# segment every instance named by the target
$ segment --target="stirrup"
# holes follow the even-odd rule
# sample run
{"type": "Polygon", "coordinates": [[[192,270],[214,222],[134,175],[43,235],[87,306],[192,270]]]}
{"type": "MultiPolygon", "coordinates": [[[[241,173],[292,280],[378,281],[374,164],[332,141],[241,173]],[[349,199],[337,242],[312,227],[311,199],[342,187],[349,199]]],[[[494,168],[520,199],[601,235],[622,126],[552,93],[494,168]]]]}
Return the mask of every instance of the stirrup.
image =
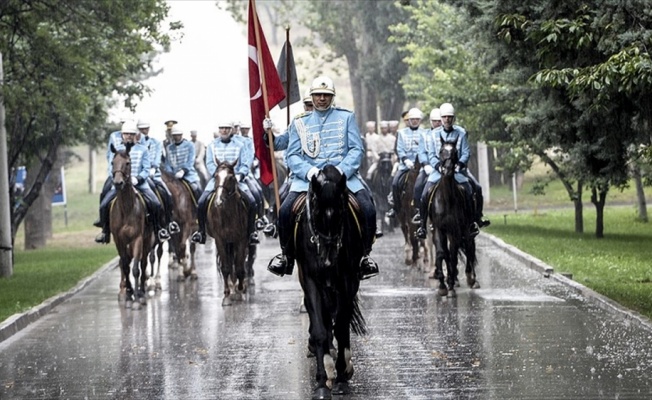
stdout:
{"type": "Polygon", "coordinates": [[[179,226],[177,222],[175,221],[171,221],[168,226],[169,232],[171,234],[175,234],[180,232],[181,231],[179,226]]]}
{"type": "Polygon", "coordinates": [[[263,229],[263,232],[266,236],[271,237],[275,237],[276,235],[276,227],[274,224],[270,223],[263,229]]]}
{"type": "Polygon", "coordinates": [[[395,218],[396,214],[396,212],[393,208],[386,212],[386,217],[391,218],[395,218]]]}
{"type": "Polygon", "coordinates": [[[166,241],[170,239],[170,235],[168,231],[164,228],[160,228],[157,233],[159,241],[164,242],[162,241],[166,241]]]}
{"type": "Polygon", "coordinates": [[[103,226],[103,224],[100,218],[99,218],[93,222],[93,226],[100,228],[104,227],[103,226]]]}
{"type": "Polygon", "coordinates": [[[191,241],[195,243],[201,244],[205,244],[206,238],[205,234],[203,232],[197,231],[192,234],[191,241]]]}
{"type": "Polygon", "coordinates": [[[489,226],[491,223],[491,221],[490,220],[486,220],[480,219],[478,222],[478,226],[481,228],[489,226]]]}
{"type": "Polygon", "coordinates": [[[411,220],[412,224],[416,225],[420,225],[421,223],[421,216],[419,212],[417,212],[412,218],[411,220]]]}
{"type": "Polygon", "coordinates": [[[259,231],[265,228],[266,224],[262,219],[257,219],[255,223],[255,229],[259,231]]]}
{"type": "Polygon", "coordinates": [[[384,234],[379,228],[375,233],[375,237],[376,239],[380,238],[384,236],[384,234]]]}
{"type": "Polygon", "coordinates": [[[422,239],[426,239],[427,237],[427,230],[423,227],[419,227],[416,232],[415,235],[417,238],[422,239]]]}
{"type": "Polygon", "coordinates": [[[475,237],[480,233],[478,224],[475,222],[473,222],[470,227],[469,233],[471,237],[475,237]]]}
{"type": "Polygon", "coordinates": [[[255,244],[259,244],[260,243],[257,232],[254,231],[249,237],[249,244],[251,245],[255,244]]]}
{"type": "Polygon", "coordinates": [[[95,237],[95,242],[97,243],[104,244],[108,244],[110,241],[110,233],[106,233],[103,231],[95,237]]]}
{"type": "Polygon", "coordinates": [[[271,259],[267,267],[268,271],[276,275],[281,277],[285,275],[292,275],[294,264],[293,260],[289,258],[283,254],[278,254],[271,259]]]}
{"type": "Polygon", "coordinates": [[[369,279],[378,275],[379,271],[377,263],[367,255],[362,258],[360,262],[360,280],[364,280],[369,279]]]}

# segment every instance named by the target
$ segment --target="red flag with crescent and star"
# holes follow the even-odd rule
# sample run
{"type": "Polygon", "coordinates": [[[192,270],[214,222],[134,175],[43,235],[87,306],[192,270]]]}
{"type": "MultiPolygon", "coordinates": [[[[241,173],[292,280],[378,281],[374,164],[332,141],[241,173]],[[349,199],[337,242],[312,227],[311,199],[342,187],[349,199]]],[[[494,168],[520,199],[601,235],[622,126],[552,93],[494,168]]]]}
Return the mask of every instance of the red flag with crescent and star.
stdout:
{"type": "Polygon", "coordinates": [[[249,0],[248,28],[249,60],[249,81],[251,116],[251,127],[253,134],[256,156],[259,160],[260,170],[260,179],[263,184],[269,184],[273,179],[271,153],[263,138],[264,130],[262,125],[265,117],[269,115],[269,110],[275,106],[285,98],[285,92],[273,61],[262,30],[259,23],[254,0],[249,0]]]}

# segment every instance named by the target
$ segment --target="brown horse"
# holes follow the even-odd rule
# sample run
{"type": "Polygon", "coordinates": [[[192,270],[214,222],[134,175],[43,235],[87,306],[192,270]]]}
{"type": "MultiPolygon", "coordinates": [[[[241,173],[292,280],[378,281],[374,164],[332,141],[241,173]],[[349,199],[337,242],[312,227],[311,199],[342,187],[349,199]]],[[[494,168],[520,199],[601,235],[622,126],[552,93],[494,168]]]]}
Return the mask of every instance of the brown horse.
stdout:
{"type": "Polygon", "coordinates": [[[427,257],[425,241],[416,237],[416,231],[418,226],[412,223],[412,218],[415,213],[415,208],[413,205],[414,186],[420,170],[420,164],[417,162],[415,166],[407,172],[399,183],[400,191],[400,201],[401,207],[397,214],[397,218],[405,239],[404,252],[405,250],[405,264],[408,265],[420,267],[420,264],[427,264],[427,257]],[[424,260],[420,259],[420,252],[424,251],[424,260]]]}
{"type": "Polygon", "coordinates": [[[131,144],[126,144],[126,151],[118,151],[111,145],[111,151],[115,153],[112,163],[112,182],[117,191],[116,198],[110,209],[110,231],[113,236],[120,260],[121,278],[119,296],[119,302],[125,302],[126,308],[139,309],[146,303],[146,296],[145,285],[147,277],[147,257],[154,243],[155,236],[152,228],[147,222],[147,208],[144,200],[137,192],[131,183],[131,162],[129,154],[131,148],[131,144]],[[135,292],[130,280],[130,265],[134,280],[135,292]]]}
{"type": "Polygon", "coordinates": [[[189,248],[189,255],[187,249],[187,243],[192,233],[198,229],[197,212],[197,205],[189,186],[169,172],[161,170],[162,179],[171,193],[174,205],[173,210],[173,220],[179,224],[180,232],[171,236],[168,245],[173,255],[170,259],[170,266],[178,269],[177,281],[182,281],[189,277],[192,279],[197,279],[195,260],[195,252],[196,244],[191,242],[189,248]]]}
{"type": "Polygon", "coordinates": [[[247,220],[248,216],[247,207],[245,201],[241,196],[234,168],[236,162],[219,162],[214,175],[215,183],[215,194],[209,201],[209,206],[207,212],[207,234],[214,238],[216,246],[216,258],[218,269],[224,279],[224,296],[222,306],[232,305],[232,300],[241,300],[247,288],[245,262],[248,250],[247,220]],[[235,292],[232,297],[232,288],[235,292]]]}

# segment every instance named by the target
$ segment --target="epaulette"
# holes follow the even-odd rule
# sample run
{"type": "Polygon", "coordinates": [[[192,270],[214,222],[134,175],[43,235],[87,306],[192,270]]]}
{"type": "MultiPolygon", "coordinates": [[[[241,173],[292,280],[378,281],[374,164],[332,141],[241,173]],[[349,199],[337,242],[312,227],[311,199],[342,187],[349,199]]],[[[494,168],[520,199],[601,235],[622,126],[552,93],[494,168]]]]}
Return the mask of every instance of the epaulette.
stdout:
{"type": "Polygon", "coordinates": [[[304,117],[309,115],[313,112],[311,111],[306,111],[304,112],[299,114],[294,117],[294,119],[296,119],[304,117]]]}
{"type": "Polygon", "coordinates": [[[351,113],[352,113],[354,112],[348,109],[337,106],[334,106],[335,109],[341,111],[345,111],[351,113]]]}

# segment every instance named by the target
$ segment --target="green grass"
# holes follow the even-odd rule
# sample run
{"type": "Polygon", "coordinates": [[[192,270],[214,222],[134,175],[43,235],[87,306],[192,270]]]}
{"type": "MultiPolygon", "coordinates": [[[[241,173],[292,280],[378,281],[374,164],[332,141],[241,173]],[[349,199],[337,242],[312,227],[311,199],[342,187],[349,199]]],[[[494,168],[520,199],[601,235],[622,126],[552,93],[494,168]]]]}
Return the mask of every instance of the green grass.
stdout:
{"type": "Polygon", "coordinates": [[[68,248],[40,249],[27,252],[19,251],[15,253],[14,272],[10,278],[0,279],[0,322],[12,315],[26,310],[61,292],[68,291],[80,281],[93,273],[117,254],[115,248],[110,246],[100,246],[102,247],[75,249],[68,248]]]}
{"type": "Polygon", "coordinates": [[[634,207],[608,207],[605,211],[605,236],[602,240],[595,237],[595,210],[591,208],[584,208],[584,222],[585,234],[574,233],[574,214],[572,209],[555,210],[533,213],[497,213],[489,214],[493,224],[484,231],[494,235],[554,267],[556,272],[570,272],[576,281],[652,319],[652,270],[649,263],[652,258],[652,226],[648,223],[638,222],[634,207]]]}

